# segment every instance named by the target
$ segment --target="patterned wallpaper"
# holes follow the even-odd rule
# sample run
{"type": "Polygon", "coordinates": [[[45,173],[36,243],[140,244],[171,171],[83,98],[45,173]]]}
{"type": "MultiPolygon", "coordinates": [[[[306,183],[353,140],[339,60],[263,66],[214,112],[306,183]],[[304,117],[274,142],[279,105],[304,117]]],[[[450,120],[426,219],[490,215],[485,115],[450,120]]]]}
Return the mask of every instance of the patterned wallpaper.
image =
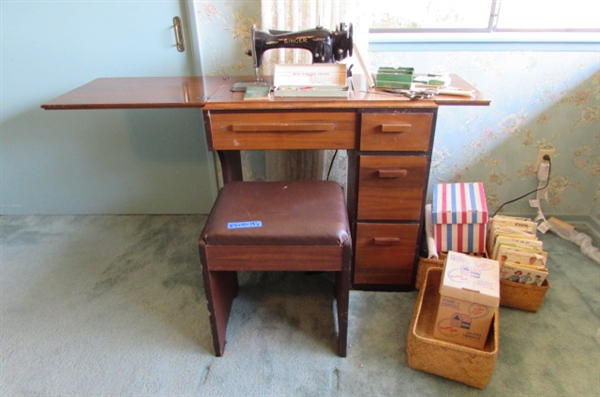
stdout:
{"type": "MultiPolygon", "coordinates": [[[[490,107],[442,107],[439,111],[432,163],[430,183],[469,181],[484,181],[490,210],[495,211],[501,204],[536,188],[538,183],[533,170],[539,147],[555,149],[547,201],[542,204],[546,216],[559,215],[588,215],[600,221],[600,57],[598,52],[589,52],[419,51],[415,52],[369,52],[366,57],[372,71],[379,66],[413,66],[417,71],[426,72],[441,71],[458,74],[493,100],[490,107]]],[[[253,75],[251,58],[243,54],[250,47],[249,36],[252,24],[260,26],[260,0],[243,1],[199,1],[198,17],[202,51],[201,58],[204,75],[253,75]]],[[[246,178],[261,179],[264,174],[264,157],[259,153],[244,153],[244,160],[248,165],[246,178]]],[[[502,211],[535,217],[536,211],[528,205],[530,197],[508,205],[502,211]]]]}

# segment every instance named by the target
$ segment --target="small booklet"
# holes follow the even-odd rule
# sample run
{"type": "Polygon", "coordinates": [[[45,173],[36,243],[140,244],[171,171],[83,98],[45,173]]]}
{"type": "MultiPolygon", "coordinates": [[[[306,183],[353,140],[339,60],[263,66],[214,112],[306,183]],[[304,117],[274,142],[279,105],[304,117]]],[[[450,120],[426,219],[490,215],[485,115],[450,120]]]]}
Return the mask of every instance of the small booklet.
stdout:
{"type": "Polygon", "coordinates": [[[523,265],[507,262],[501,266],[501,279],[529,285],[541,286],[547,277],[548,275],[548,269],[532,266],[523,265]]]}
{"type": "Polygon", "coordinates": [[[270,93],[271,87],[268,85],[248,85],[246,89],[244,96],[244,100],[268,100],[270,97],[270,93]]]}
{"type": "Polygon", "coordinates": [[[500,216],[493,216],[491,223],[492,227],[508,227],[517,229],[526,232],[530,233],[535,235],[537,230],[537,223],[533,220],[520,217],[500,216]]]}
{"type": "Polygon", "coordinates": [[[531,250],[536,251],[543,251],[543,242],[537,239],[519,238],[503,235],[499,235],[496,239],[491,255],[492,258],[498,258],[498,251],[501,246],[507,246],[519,249],[531,250]]]}
{"type": "Polygon", "coordinates": [[[547,252],[538,250],[532,250],[515,248],[510,246],[501,245],[498,249],[496,260],[497,260],[501,263],[510,262],[517,264],[525,264],[544,268],[546,266],[547,256],[547,252]]]}

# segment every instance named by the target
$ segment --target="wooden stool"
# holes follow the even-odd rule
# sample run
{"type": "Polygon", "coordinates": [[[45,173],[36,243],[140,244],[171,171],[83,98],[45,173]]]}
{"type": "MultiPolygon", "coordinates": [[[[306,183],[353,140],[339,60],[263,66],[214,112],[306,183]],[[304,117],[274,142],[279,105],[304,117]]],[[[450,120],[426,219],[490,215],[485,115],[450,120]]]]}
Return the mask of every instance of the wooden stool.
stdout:
{"type": "Polygon", "coordinates": [[[350,267],[352,244],[345,199],[341,186],[335,182],[325,181],[288,181],[284,182],[230,182],[221,189],[199,240],[199,249],[214,346],[216,356],[222,356],[226,340],[226,329],[232,305],[238,289],[237,271],[316,271],[335,272],[335,293],[337,308],[339,356],[346,357],[350,279],[350,267]]]}

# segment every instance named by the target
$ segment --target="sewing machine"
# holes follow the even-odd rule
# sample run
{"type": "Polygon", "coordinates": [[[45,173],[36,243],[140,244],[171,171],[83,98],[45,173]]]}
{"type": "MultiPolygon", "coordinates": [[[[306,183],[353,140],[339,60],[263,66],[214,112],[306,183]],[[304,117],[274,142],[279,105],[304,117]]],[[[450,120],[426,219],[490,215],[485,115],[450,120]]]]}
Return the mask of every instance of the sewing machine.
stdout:
{"type": "Polygon", "coordinates": [[[353,46],[353,42],[352,38],[353,30],[352,24],[341,23],[334,32],[319,26],[313,29],[309,29],[295,32],[272,30],[266,31],[260,30],[253,26],[251,39],[253,48],[245,53],[253,58],[253,64],[255,71],[255,81],[261,81],[258,70],[262,64],[263,56],[266,51],[279,48],[293,48],[309,50],[312,54],[312,63],[331,63],[342,60],[348,56],[352,56],[353,46]]]}

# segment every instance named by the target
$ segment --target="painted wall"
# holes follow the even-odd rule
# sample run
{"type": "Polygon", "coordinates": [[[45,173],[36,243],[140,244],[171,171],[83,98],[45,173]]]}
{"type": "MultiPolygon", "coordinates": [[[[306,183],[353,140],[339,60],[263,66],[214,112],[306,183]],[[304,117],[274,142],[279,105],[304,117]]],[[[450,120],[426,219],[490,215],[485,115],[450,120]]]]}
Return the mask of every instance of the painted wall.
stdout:
{"type": "Polygon", "coordinates": [[[1,0],[1,53],[0,214],[17,214],[197,213],[210,211],[216,190],[213,158],[207,154],[200,111],[190,109],[81,111],[44,111],[39,107],[42,103],[99,77],[169,76],[194,74],[190,52],[180,53],[175,49],[172,19],[186,10],[181,0],[143,1],[23,1],[1,0]]]}
{"type": "MultiPolygon", "coordinates": [[[[440,108],[433,157],[431,183],[469,181],[484,181],[490,209],[494,212],[501,204],[536,188],[537,180],[533,168],[539,147],[550,147],[556,149],[552,159],[552,172],[547,201],[541,202],[546,215],[577,215],[590,216],[598,222],[600,215],[600,58],[598,51],[570,51],[568,47],[557,51],[443,51],[369,52],[367,57],[372,71],[379,66],[413,66],[418,71],[444,71],[458,74],[492,99],[490,107],[444,107],[440,108]]],[[[200,37],[211,37],[202,41],[204,73],[211,75],[233,75],[252,74],[251,61],[242,54],[249,46],[250,27],[254,23],[260,27],[260,0],[240,2],[200,1],[197,14],[203,30],[200,37]]],[[[537,212],[529,206],[528,199],[505,206],[507,212],[535,216],[537,212]]],[[[253,167],[248,176],[259,179],[263,176],[264,164],[257,155],[244,158],[253,167]]]]}

